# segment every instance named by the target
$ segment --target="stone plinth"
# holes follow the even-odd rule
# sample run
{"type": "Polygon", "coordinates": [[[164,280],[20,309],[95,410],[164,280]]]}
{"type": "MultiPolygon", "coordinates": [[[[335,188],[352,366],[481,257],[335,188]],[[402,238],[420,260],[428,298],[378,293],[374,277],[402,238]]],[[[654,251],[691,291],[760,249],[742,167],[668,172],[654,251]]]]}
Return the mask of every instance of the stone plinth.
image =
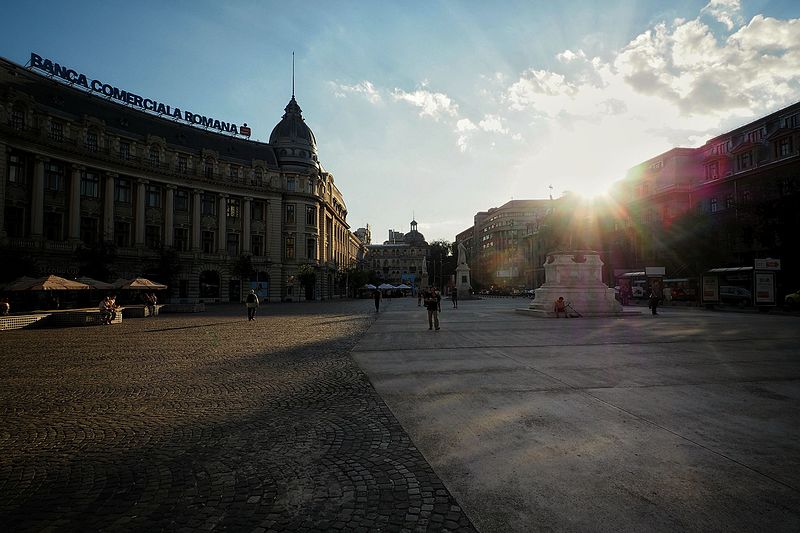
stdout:
{"type": "Polygon", "coordinates": [[[455,280],[455,285],[458,291],[458,298],[464,300],[476,298],[472,293],[470,273],[470,268],[465,264],[460,264],[456,267],[455,280]]]}
{"type": "Polygon", "coordinates": [[[535,300],[524,313],[544,317],[555,317],[554,302],[561,296],[570,306],[566,310],[574,316],[614,316],[623,314],[622,305],[615,299],[614,290],[602,282],[602,262],[597,251],[577,250],[575,251],[559,251],[549,254],[545,265],[545,283],[535,291],[535,300]]]}

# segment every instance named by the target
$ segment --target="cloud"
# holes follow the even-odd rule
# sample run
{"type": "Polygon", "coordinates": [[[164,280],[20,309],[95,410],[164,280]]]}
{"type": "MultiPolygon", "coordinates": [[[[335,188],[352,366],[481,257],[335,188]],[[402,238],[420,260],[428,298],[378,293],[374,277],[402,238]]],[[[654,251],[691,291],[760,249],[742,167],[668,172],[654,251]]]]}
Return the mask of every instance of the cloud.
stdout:
{"type": "Polygon", "coordinates": [[[345,98],[349,94],[363,95],[370,103],[376,104],[381,102],[382,100],[381,94],[371,82],[366,80],[354,85],[341,84],[331,81],[327,83],[334,89],[334,96],[338,98],[345,98]]]}
{"type": "Polygon", "coordinates": [[[423,88],[412,92],[406,92],[400,89],[395,88],[391,96],[397,101],[402,101],[407,102],[420,109],[419,114],[420,117],[428,116],[438,121],[442,117],[448,116],[453,117],[458,116],[458,105],[453,102],[449,96],[443,93],[433,92],[427,90],[423,88]]]}
{"type": "Polygon", "coordinates": [[[740,0],[711,0],[701,11],[701,16],[706,13],[722,24],[724,24],[729,31],[733,29],[733,27],[742,23],[741,8],[740,0]]]}
{"type": "Polygon", "coordinates": [[[504,134],[508,133],[508,129],[503,126],[504,119],[501,116],[488,114],[478,123],[481,129],[486,132],[491,132],[504,134]]]}

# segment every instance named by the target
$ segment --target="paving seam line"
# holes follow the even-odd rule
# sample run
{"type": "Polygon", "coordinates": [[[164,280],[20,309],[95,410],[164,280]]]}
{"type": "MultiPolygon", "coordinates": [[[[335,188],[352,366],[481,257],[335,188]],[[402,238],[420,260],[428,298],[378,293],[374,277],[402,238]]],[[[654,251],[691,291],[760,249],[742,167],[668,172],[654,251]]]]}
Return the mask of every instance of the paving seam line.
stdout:
{"type": "Polygon", "coordinates": [[[796,492],[800,493],[800,489],[773,477],[757,469],[739,461],[690,438],[680,434],[651,420],[589,393],[571,385],[565,381],[533,367],[507,354],[502,355],[508,358],[526,368],[558,382],[578,393],[586,396],[637,419],[669,433],[681,439],[691,443],[709,452],[734,463],[754,473],[796,492]]]}

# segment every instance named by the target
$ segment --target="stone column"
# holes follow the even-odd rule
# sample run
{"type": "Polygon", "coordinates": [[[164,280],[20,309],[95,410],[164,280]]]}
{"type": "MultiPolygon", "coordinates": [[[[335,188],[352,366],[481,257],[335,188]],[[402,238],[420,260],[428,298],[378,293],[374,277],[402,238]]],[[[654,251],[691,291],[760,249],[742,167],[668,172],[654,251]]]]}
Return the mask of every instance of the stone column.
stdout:
{"type": "Polygon", "coordinates": [[[68,239],[74,242],[80,240],[80,202],[81,198],[80,191],[81,174],[86,168],[75,164],[72,169],[69,185],[69,194],[68,211],[69,215],[68,232],[68,239]]]}
{"type": "Polygon", "coordinates": [[[136,247],[143,247],[145,244],[145,199],[146,185],[150,182],[145,179],[139,179],[137,182],[136,201],[135,212],[135,238],[134,242],[136,247]]]}
{"type": "Polygon", "coordinates": [[[119,176],[115,173],[106,173],[105,182],[103,220],[103,239],[106,241],[113,242],[114,238],[114,197],[115,179],[119,176]]]}
{"type": "MultiPolygon", "coordinates": [[[[6,145],[0,141],[0,198],[6,198],[7,196],[6,190],[7,186],[7,180],[2,178],[3,176],[7,176],[8,170],[7,165],[8,161],[8,153],[6,145]]],[[[0,202],[0,242],[3,242],[7,236],[5,226],[5,218],[4,214],[5,202],[0,202]]]]}
{"type": "Polygon", "coordinates": [[[227,221],[226,206],[227,194],[219,194],[218,225],[218,253],[222,254],[226,253],[227,227],[226,225],[227,221]]]}
{"type": "Polygon", "coordinates": [[[252,197],[245,197],[243,201],[242,214],[242,244],[241,249],[243,254],[249,254],[251,249],[251,203],[253,199],[252,197]]]}
{"type": "Polygon", "coordinates": [[[164,214],[165,212],[164,221],[164,245],[168,247],[172,247],[174,243],[174,192],[177,187],[174,185],[168,184],[166,187],[166,196],[164,214]]]}
{"type": "Polygon", "coordinates": [[[43,234],[44,194],[44,164],[50,160],[37,156],[35,162],[35,166],[32,187],[31,216],[31,237],[37,239],[41,239],[43,234]]]}
{"type": "Polygon", "coordinates": [[[192,206],[192,236],[191,247],[193,251],[199,251],[201,244],[200,240],[201,234],[201,198],[202,190],[194,189],[192,192],[193,197],[192,206]]]}

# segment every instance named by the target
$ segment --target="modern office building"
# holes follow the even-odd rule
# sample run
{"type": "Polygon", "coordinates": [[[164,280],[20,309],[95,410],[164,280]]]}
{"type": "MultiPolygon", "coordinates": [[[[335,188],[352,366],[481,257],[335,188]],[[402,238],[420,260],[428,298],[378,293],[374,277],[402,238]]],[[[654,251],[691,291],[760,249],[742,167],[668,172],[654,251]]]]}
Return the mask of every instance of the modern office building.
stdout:
{"type": "Polygon", "coordinates": [[[6,261],[28,261],[41,274],[54,273],[73,277],[85,268],[80,257],[94,256],[93,269],[104,263],[109,277],[153,276],[170,285],[170,297],[186,301],[239,301],[243,292],[258,284],[272,302],[300,296],[299,272],[315,272],[311,298],[330,298],[345,293],[340,274],[355,263],[362,242],[350,232],[344,198],[318,157],[316,140],[293,94],[267,143],[252,141],[242,136],[249,128],[181,110],[115,87],[32,53],[30,69],[0,58],[0,244],[6,261]]]}
{"type": "Polygon", "coordinates": [[[483,288],[495,287],[508,289],[529,287],[533,283],[530,258],[528,252],[526,238],[531,232],[536,230],[544,218],[552,209],[554,205],[553,200],[512,200],[498,207],[477,213],[474,217],[474,225],[456,235],[456,243],[463,243],[468,253],[467,259],[473,283],[483,288]]]}

